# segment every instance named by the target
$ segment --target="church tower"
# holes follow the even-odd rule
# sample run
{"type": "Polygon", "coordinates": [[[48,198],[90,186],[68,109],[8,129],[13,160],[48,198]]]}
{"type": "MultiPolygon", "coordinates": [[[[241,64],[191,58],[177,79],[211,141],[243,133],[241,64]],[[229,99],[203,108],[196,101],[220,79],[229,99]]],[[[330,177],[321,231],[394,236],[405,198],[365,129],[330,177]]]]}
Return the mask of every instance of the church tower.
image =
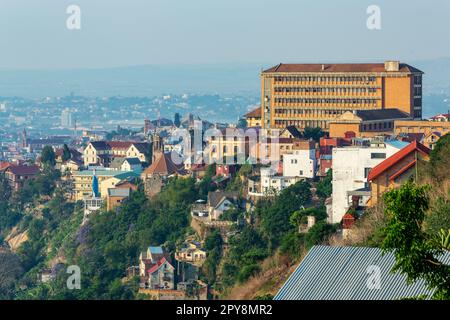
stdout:
{"type": "Polygon", "coordinates": [[[151,145],[152,143],[152,162],[154,161],[156,157],[159,153],[163,153],[163,142],[161,136],[155,131],[153,135],[152,136],[151,145]]]}

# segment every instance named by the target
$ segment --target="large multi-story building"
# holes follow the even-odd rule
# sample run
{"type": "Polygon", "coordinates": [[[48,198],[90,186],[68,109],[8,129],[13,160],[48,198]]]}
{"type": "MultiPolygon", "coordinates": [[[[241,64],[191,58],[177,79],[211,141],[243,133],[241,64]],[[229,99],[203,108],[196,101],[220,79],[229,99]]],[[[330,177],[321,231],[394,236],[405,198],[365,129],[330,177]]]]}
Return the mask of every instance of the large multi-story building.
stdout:
{"type": "Polygon", "coordinates": [[[270,129],[281,129],[293,125],[301,130],[307,127],[319,127],[328,132],[330,121],[347,111],[383,109],[398,109],[408,114],[415,119],[422,119],[422,78],[423,72],[409,65],[395,61],[387,61],[383,63],[355,64],[280,64],[264,71],[261,74],[261,123],[263,128],[270,129]]]}

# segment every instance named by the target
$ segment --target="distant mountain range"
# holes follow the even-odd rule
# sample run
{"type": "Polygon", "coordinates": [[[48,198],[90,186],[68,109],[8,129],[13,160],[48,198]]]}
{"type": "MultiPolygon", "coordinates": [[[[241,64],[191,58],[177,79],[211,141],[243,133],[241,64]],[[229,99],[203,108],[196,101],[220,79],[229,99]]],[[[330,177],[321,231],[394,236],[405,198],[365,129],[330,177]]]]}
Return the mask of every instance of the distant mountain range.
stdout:
{"type": "MultiPolygon", "coordinates": [[[[30,98],[40,98],[48,96],[62,96],[72,94],[96,97],[111,96],[155,96],[166,94],[199,93],[199,94],[212,93],[224,95],[234,94],[258,96],[260,88],[259,74],[262,68],[267,68],[277,63],[268,64],[213,64],[191,65],[153,65],[122,67],[103,69],[47,70],[0,70],[0,96],[18,96],[30,98]]],[[[405,61],[425,72],[424,85],[424,97],[425,115],[445,111],[449,108],[450,100],[445,101],[450,95],[450,57],[432,60],[412,61],[405,61]]]]}
{"type": "Polygon", "coordinates": [[[30,98],[41,98],[47,96],[63,96],[72,93],[77,95],[97,97],[122,95],[123,96],[155,96],[165,94],[199,93],[240,94],[257,94],[259,90],[259,74],[261,66],[248,64],[207,65],[152,65],[97,69],[55,70],[0,70],[0,96],[20,96],[30,98]]]}

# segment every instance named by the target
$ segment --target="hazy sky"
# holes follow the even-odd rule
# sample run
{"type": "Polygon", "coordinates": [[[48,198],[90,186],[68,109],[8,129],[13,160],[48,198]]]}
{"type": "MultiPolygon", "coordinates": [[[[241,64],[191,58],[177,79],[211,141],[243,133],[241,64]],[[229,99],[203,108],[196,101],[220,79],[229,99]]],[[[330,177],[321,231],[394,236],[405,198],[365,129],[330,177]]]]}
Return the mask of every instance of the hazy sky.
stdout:
{"type": "Polygon", "coordinates": [[[261,63],[333,61],[369,61],[389,59],[398,59],[405,61],[450,57],[450,0],[370,0],[147,0],[0,0],[0,68],[96,68],[150,64],[171,64],[256,62],[261,63]],[[81,7],[81,30],[71,31],[66,28],[66,7],[72,3],[81,7]],[[369,31],[366,26],[366,9],[371,3],[381,7],[381,30],[369,31]]]}

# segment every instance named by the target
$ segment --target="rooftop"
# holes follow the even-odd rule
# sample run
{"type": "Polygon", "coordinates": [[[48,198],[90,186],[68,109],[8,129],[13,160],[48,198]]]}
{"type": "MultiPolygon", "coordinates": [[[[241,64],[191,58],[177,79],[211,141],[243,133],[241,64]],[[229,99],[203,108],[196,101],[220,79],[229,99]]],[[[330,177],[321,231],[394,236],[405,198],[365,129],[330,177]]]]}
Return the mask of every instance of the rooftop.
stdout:
{"type": "MultiPolygon", "coordinates": [[[[273,67],[263,71],[263,73],[283,73],[287,72],[310,73],[316,73],[318,72],[329,73],[383,73],[387,72],[384,63],[358,63],[326,64],[283,64],[281,63],[273,67]]],[[[423,73],[422,71],[409,65],[404,63],[400,63],[398,72],[409,73],[423,73]]],[[[394,73],[397,71],[391,71],[388,73],[394,73]]]]}
{"type": "MultiPolygon", "coordinates": [[[[139,177],[132,171],[127,171],[107,170],[96,170],[95,173],[97,177],[102,177],[106,176],[113,177],[122,177],[124,178],[128,176],[132,176],[139,177]]],[[[76,172],[72,175],[77,176],[93,176],[94,170],[84,170],[82,171],[76,172]]]]}
{"type": "Polygon", "coordinates": [[[365,110],[360,110],[356,111],[358,117],[359,117],[364,121],[389,120],[387,119],[407,119],[411,118],[410,115],[398,109],[393,108],[391,109],[387,109],[365,110]]]}
{"type": "MultiPolygon", "coordinates": [[[[380,163],[376,166],[370,170],[367,180],[371,181],[377,177],[385,171],[403,159],[412,152],[416,151],[424,155],[428,155],[431,150],[426,147],[415,140],[409,144],[405,147],[380,163]]],[[[405,167],[405,170],[409,168],[410,167],[405,167]]]]}
{"type": "MultiPolygon", "coordinates": [[[[427,287],[425,282],[421,280],[409,285],[407,284],[405,275],[391,272],[395,262],[395,258],[393,253],[382,254],[381,249],[364,247],[347,247],[313,246],[299,265],[276,295],[273,300],[394,300],[432,293],[427,287]],[[382,283],[379,287],[370,287],[367,280],[379,269],[382,283]]],[[[450,264],[450,254],[446,253],[440,260],[446,264],[450,264]]]]}
{"type": "Polygon", "coordinates": [[[247,118],[251,117],[254,117],[261,118],[261,107],[259,106],[258,108],[254,109],[246,114],[243,116],[247,118]]]}
{"type": "Polygon", "coordinates": [[[156,157],[155,161],[147,168],[145,169],[144,174],[149,175],[157,174],[169,176],[175,174],[183,174],[184,172],[182,165],[177,165],[172,161],[171,157],[171,153],[159,153],[156,157]]]}
{"type": "Polygon", "coordinates": [[[111,197],[125,197],[123,198],[129,197],[131,189],[129,188],[109,188],[108,191],[108,196],[111,197]]]}
{"type": "Polygon", "coordinates": [[[35,175],[39,173],[39,167],[35,165],[29,165],[31,166],[23,165],[13,165],[13,164],[6,168],[6,171],[10,172],[15,175],[35,175]]]}

